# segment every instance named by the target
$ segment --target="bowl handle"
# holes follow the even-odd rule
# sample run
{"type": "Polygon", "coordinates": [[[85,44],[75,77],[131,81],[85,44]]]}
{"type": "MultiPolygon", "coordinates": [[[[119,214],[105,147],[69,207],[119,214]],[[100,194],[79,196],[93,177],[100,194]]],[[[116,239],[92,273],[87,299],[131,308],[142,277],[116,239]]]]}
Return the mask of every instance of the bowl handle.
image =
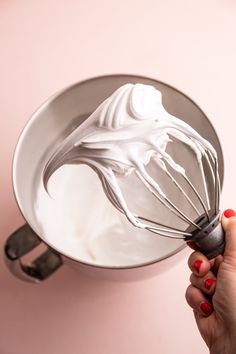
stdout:
{"type": "Polygon", "coordinates": [[[46,251],[41,254],[34,260],[29,265],[22,263],[21,257],[26,255],[35,248],[42,242],[41,240],[30,227],[28,224],[25,224],[9,236],[5,244],[5,261],[7,266],[12,273],[17,277],[21,279],[29,282],[38,283],[43,280],[47,278],[55,272],[63,263],[62,258],[60,255],[48,248],[46,251]]]}

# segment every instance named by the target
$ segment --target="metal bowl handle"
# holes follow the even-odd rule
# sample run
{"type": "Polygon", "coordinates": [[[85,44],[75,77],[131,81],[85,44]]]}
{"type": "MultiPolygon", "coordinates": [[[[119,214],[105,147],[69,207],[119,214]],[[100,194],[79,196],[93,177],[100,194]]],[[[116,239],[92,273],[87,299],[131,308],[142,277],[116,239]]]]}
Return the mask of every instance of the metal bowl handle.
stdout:
{"type": "Polygon", "coordinates": [[[28,224],[25,224],[9,236],[5,244],[5,261],[7,266],[12,273],[17,277],[21,279],[29,282],[38,283],[43,280],[47,278],[55,272],[63,263],[61,256],[57,254],[49,248],[30,263],[32,264],[27,265],[22,262],[21,258],[27,254],[35,248],[42,242],[41,240],[30,227],[28,224]]]}

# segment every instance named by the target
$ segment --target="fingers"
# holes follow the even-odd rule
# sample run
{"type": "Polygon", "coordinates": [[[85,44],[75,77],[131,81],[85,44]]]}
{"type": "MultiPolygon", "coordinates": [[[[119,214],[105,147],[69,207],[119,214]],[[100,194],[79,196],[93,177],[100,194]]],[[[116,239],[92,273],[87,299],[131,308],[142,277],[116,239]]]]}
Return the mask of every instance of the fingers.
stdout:
{"type": "MultiPolygon", "coordinates": [[[[222,215],[221,221],[225,232],[225,248],[224,255],[217,256],[214,260],[209,260],[200,252],[196,250],[189,256],[188,265],[192,272],[190,279],[191,284],[186,291],[186,299],[191,308],[193,309],[196,317],[209,316],[213,311],[213,306],[211,302],[211,297],[215,294],[217,281],[218,270],[222,262],[227,263],[236,271],[236,212],[228,208],[222,215]]],[[[195,247],[190,243],[189,246],[194,249],[195,247]]]]}
{"type": "Polygon", "coordinates": [[[200,289],[197,288],[192,285],[190,285],[187,289],[186,294],[186,298],[187,302],[192,309],[200,315],[204,316],[205,317],[209,316],[213,311],[213,308],[211,304],[207,298],[200,289]]]}
{"type": "Polygon", "coordinates": [[[216,278],[214,274],[210,271],[203,277],[199,277],[192,273],[190,277],[190,281],[192,285],[200,290],[204,293],[209,296],[211,296],[214,294],[215,290],[216,282],[216,278]]]}
{"type": "Polygon", "coordinates": [[[210,299],[213,295],[215,291],[216,283],[216,276],[211,269],[213,269],[216,263],[216,259],[209,261],[203,254],[198,251],[194,251],[189,257],[188,264],[192,272],[190,279],[191,285],[187,288],[186,295],[186,299],[191,308],[194,310],[195,314],[206,317],[210,315],[213,311],[213,307],[211,303],[210,299]]]}
{"type": "Polygon", "coordinates": [[[221,218],[222,225],[225,230],[226,231],[228,223],[229,223],[230,218],[234,217],[235,215],[236,217],[236,212],[232,209],[227,209],[222,213],[221,218]]]}
{"type": "Polygon", "coordinates": [[[224,261],[229,264],[236,268],[236,212],[231,209],[227,209],[222,215],[221,221],[223,227],[225,231],[225,246],[224,257],[224,261]]]}
{"type": "Polygon", "coordinates": [[[191,249],[196,250],[197,250],[197,245],[192,241],[188,241],[187,244],[191,249]]]}
{"type": "Polygon", "coordinates": [[[198,251],[194,251],[190,256],[188,262],[189,267],[193,273],[194,274],[197,276],[198,276],[202,277],[207,274],[207,273],[210,269],[212,264],[203,254],[198,251]]]}
{"type": "Polygon", "coordinates": [[[211,260],[211,265],[212,263],[211,270],[217,277],[217,275],[219,267],[223,260],[223,256],[221,255],[220,255],[215,258],[216,259],[211,260]]]}

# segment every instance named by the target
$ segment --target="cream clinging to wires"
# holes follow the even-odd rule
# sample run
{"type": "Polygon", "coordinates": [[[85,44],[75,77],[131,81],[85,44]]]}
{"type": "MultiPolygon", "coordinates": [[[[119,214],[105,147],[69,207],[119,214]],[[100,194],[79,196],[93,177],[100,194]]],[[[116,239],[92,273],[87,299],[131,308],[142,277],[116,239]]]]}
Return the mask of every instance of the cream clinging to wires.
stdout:
{"type": "MultiPolygon", "coordinates": [[[[220,186],[218,172],[218,163],[216,151],[211,144],[186,123],[180,119],[168,113],[163,107],[161,93],[152,86],[140,84],[126,84],[118,89],[108,98],[76,129],[63,141],[49,160],[45,167],[43,179],[45,188],[51,175],[59,168],[65,164],[85,164],[91,167],[99,177],[106,195],[115,208],[122,212],[134,226],[145,229],[161,236],[176,238],[192,239],[195,234],[199,233],[214,220],[212,230],[217,226],[218,233],[220,225],[218,221],[219,211],[219,194],[220,186]],[[117,176],[125,178],[131,174],[135,174],[149,192],[168,210],[186,223],[186,229],[178,229],[161,224],[156,220],[151,220],[141,215],[137,215],[130,210],[117,180],[117,176]],[[175,139],[182,143],[193,151],[197,161],[204,190],[204,197],[199,193],[187,175],[184,168],[172,158],[166,149],[171,139],[175,139]],[[158,179],[154,179],[147,170],[150,161],[156,165],[156,169],[164,172],[166,176],[186,198],[186,202],[190,205],[196,215],[195,219],[191,218],[178,208],[174,201],[169,198],[158,183],[158,179]],[[179,175],[191,189],[199,203],[200,207],[190,198],[179,181],[175,178],[175,174],[179,175]],[[204,170],[206,166],[210,172],[211,182],[214,186],[214,198],[210,198],[204,170]]],[[[206,251],[207,255],[212,256],[211,252],[206,251]]],[[[223,246],[220,240],[220,252],[223,246]]]]}

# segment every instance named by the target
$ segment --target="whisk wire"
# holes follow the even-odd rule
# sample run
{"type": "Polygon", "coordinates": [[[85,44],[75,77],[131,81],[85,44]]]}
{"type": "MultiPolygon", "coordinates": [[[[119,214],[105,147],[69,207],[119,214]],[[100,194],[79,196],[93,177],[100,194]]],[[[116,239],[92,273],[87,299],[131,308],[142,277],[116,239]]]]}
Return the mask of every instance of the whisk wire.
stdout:
{"type": "Polygon", "coordinates": [[[208,192],[206,180],[204,171],[203,166],[203,164],[202,159],[199,163],[199,167],[202,179],[204,191],[206,199],[207,209],[210,210],[209,194],[208,192]]]}
{"type": "Polygon", "coordinates": [[[136,173],[146,187],[152,194],[155,197],[172,212],[178,217],[185,222],[190,225],[190,224],[200,229],[200,227],[196,224],[186,215],[168,199],[165,195],[160,196],[153,190],[157,190],[154,185],[156,184],[146,171],[142,167],[142,172],[141,174],[141,170],[137,170],[136,173]]]}
{"type": "Polygon", "coordinates": [[[183,236],[178,236],[171,234],[170,235],[167,231],[166,233],[164,232],[156,231],[155,228],[147,227],[146,229],[151,232],[156,234],[160,236],[171,238],[180,239],[184,239],[186,238],[182,235],[183,236]]]}
{"type": "Polygon", "coordinates": [[[220,181],[218,171],[218,163],[217,159],[214,159],[215,165],[214,163],[215,167],[215,181],[216,179],[215,188],[215,214],[217,214],[219,209],[219,203],[220,187],[220,181]]]}
{"type": "Polygon", "coordinates": [[[209,213],[205,204],[203,200],[202,199],[202,198],[192,183],[186,175],[183,175],[184,178],[191,188],[197,197],[202,206],[207,217],[210,222],[210,220],[209,213]]]}
{"type": "Polygon", "coordinates": [[[201,227],[195,223],[184,213],[174,204],[167,198],[165,198],[165,199],[170,206],[175,210],[190,224],[199,229],[201,229],[201,227]]]}
{"type": "Polygon", "coordinates": [[[187,236],[189,236],[192,234],[183,231],[183,230],[172,227],[171,226],[171,230],[170,227],[166,225],[149,219],[141,216],[137,216],[138,219],[143,220],[162,227],[169,230],[170,231],[174,233],[180,233],[187,236]]]}
{"type": "Polygon", "coordinates": [[[215,215],[216,214],[218,214],[219,210],[219,203],[221,186],[218,169],[218,162],[217,158],[214,157],[210,151],[207,151],[207,152],[210,157],[211,162],[210,164],[212,168],[214,184],[214,198],[213,203],[214,201],[214,207],[213,207],[215,215]],[[212,166],[213,164],[213,168],[212,166]]]}
{"type": "Polygon", "coordinates": [[[180,185],[170,172],[167,170],[166,169],[166,173],[168,176],[180,191],[182,192],[186,199],[192,207],[198,216],[202,215],[201,214],[197,207],[196,206],[189,197],[185,191],[180,185]]]}

